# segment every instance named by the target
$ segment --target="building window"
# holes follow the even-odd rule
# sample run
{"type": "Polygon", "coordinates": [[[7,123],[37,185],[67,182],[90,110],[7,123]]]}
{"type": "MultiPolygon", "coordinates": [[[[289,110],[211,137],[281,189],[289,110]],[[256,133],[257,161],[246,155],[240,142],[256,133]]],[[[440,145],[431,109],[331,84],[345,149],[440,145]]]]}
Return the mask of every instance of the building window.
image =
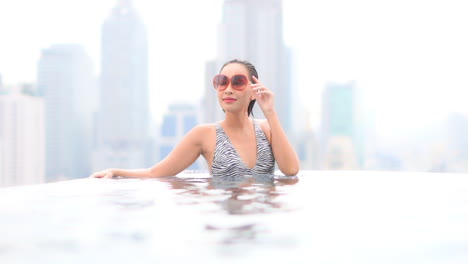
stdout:
{"type": "Polygon", "coordinates": [[[183,120],[184,130],[184,134],[185,134],[192,129],[192,128],[196,126],[197,122],[197,120],[195,116],[184,116],[183,120]]]}
{"type": "Polygon", "coordinates": [[[162,136],[165,137],[175,137],[176,135],[176,131],[177,121],[176,116],[172,115],[166,115],[164,118],[162,128],[162,136]]]}

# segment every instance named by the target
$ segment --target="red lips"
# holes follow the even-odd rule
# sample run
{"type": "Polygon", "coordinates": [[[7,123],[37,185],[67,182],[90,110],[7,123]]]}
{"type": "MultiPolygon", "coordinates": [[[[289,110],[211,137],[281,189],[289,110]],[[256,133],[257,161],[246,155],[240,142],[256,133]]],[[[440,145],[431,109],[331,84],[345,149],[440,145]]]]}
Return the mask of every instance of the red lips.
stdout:
{"type": "Polygon", "coordinates": [[[237,101],[237,99],[229,97],[225,97],[227,98],[223,98],[223,101],[227,103],[231,103],[237,101]]]}

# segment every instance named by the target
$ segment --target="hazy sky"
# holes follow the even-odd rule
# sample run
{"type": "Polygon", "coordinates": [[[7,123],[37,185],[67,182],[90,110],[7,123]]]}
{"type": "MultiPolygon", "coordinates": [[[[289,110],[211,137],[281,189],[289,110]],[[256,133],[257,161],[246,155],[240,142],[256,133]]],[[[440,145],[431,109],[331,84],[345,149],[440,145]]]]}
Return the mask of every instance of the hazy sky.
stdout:
{"type": "MultiPolygon", "coordinates": [[[[283,0],[285,43],[293,50],[295,83],[301,96],[299,102],[310,111],[314,127],[318,123],[321,91],[327,81],[340,82],[355,80],[357,87],[363,89],[378,110],[378,128],[382,131],[415,126],[441,117],[451,111],[468,112],[468,27],[467,4],[462,0],[396,0],[390,1],[368,0],[325,0],[321,1],[283,0]]],[[[160,116],[170,101],[197,101],[204,93],[204,66],[206,61],[215,57],[217,52],[217,28],[221,18],[222,0],[164,0],[134,0],[134,5],[147,26],[149,37],[150,73],[153,113],[160,116]]],[[[36,81],[36,65],[42,49],[58,43],[82,43],[94,62],[97,74],[99,70],[100,31],[103,20],[108,16],[117,0],[83,0],[79,1],[57,0],[17,0],[13,1],[0,1],[0,72],[6,84],[36,81]]]]}

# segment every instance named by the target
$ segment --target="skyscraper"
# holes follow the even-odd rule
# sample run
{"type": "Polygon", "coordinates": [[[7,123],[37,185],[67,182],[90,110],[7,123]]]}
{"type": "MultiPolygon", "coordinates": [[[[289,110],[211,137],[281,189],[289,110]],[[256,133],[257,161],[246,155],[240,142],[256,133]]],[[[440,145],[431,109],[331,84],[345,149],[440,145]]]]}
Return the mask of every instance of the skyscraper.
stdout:
{"type": "Polygon", "coordinates": [[[6,88],[7,87],[4,87],[2,76],[0,73],[0,94],[5,94],[7,93],[6,88]]]}
{"type": "Polygon", "coordinates": [[[90,172],[90,159],[92,140],[92,117],[95,105],[96,89],[92,63],[82,46],[72,44],[52,45],[54,46],[43,50],[38,65],[38,94],[45,97],[46,111],[46,169],[47,181],[53,181],[61,179],[79,178],[86,177],[90,172]]]}
{"type": "Polygon", "coordinates": [[[323,126],[322,127],[323,135],[327,138],[331,136],[345,136],[354,137],[354,96],[354,82],[344,84],[339,84],[329,83],[325,89],[323,94],[322,121],[323,126]]]}
{"type": "Polygon", "coordinates": [[[0,95],[0,186],[9,186],[27,184],[35,184],[45,182],[45,107],[43,98],[22,94],[17,91],[11,92],[13,93],[0,95]]]}
{"type": "Polygon", "coordinates": [[[449,170],[453,172],[468,172],[468,116],[461,113],[451,113],[448,118],[446,127],[447,131],[447,141],[449,164],[449,170]]]}
{"type": "Polygon", "coordinates": [[[97,142],[93,168],[95,170],[116,166],[130,168],[146,166],[146,152],[149,145],[148,132],[149,113],[148,100],[149,96],[148,85],[147,40],[145,27],[129,0],[120,0],[102,26],[100,96],[98,117],[97,142]]]}
{"type": "MultiPolygon", "coordinates": [[[[198,112],[195,106],[187,104],[170,104],[168,111],[164,116],[163,121],[161,128],[161,132],[159,144],[159,160],[164,159],[174,148],[191,129],[197,125],[198,121],[198,112]]],[[[188,169],[199,169],[203,166],[204,162],[203,158],[201,156],[198,161],[191,165],[188,169]]]]}
{"type": "Polygon", "coordinates": [[[358,167],[358,163],[355,145],[355,118],[356,114],[355,101],[355,92],[354,81],[346,84],[335,84],[329,83],[325,88],[322,99],[322,123],[321,127],[322,157],[322,167],[329,169],[354,169],[358,167]]]}
{"type": "MultiPolygon", "coordinates": [[[[236,58],[249,61],[255,65],[259,74],[259,79],[271,90],[275,93],[276,109],[284,128],[288,133],[291,129],[290,118],[292,102],[292,94],[290,84],[290,74],[289,70],[290,62],[289,53],[283,42],[282,0],[224,0],[222,22],[219,28],[218,54],[216,60],[207,63],[206,73],[206,91],[203,104],[205,109],[204,122],[214,122],[222,119],[224,115],[217,101],[216,93],[212,86],[212,78],[226,61],[236,58]]],[[[257,105],[254,110],[255,118],[262,118],[263,115],[257,105]]]]}

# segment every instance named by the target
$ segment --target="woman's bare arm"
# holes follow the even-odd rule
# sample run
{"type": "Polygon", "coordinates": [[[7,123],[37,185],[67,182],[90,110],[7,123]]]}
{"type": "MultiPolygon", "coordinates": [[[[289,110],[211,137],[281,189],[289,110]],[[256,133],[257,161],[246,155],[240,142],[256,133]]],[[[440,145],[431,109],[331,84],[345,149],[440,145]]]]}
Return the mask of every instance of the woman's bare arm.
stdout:
{"type": "Polygon", "coordinates": [[[267,122],[264,122],[262,127],[264,127],[267,133],[269,132],[270,143],[272,147],[273,154],[280,170],[286,175],[296,175],[299,171],[300,164],[299,159],[294,149],[290,143],[281,125],[276,112],[272,111],[274,112],[269,113],[265,113],[265,117],[267,118],[267,122]]]}
{"type": "Polygon", "coordinates": [[[275,159],[281,172],[287,175],[296,175],[299,171],[299,159],[295,151],[291,145],[282,127],[274,107],[274,94],[266,87],[254,76],[252,76],[255,83],[251,84],[252,89],[255,93],[255,97],[267,120],[267,123],[264,123],[262,127],[269,137],[270,142],[275,159]]]}
{"type": "Polygon", "coordinates": [[[207,126],[197,126],[189,131],[177,145],[171,153],[161,161],[150,168],[136,169],[118,169],[116,168],[108,169],[94,173],[89,177],[96,178],[111,178],[117,176],[143,178],[167,176],[173,176],[181,172],[193,163],[199,157],[202,152],[204,137],[206,137],[208,128],[207,126]]]}

